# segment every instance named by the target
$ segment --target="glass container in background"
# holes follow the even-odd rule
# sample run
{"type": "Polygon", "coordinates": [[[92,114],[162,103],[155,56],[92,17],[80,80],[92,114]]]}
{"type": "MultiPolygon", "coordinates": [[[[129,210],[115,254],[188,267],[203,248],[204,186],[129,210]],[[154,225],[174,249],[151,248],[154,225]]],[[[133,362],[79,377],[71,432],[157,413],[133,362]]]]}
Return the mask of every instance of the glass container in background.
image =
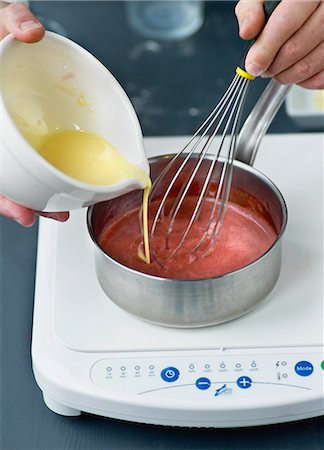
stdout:
{"type": "Polygon", "coordinates": [[[153,1],[129,1],[125,3],[127,19],[130,26],[133,30],[142,36],[147,38],[165,41],[180,40],[190,37],[198,31],[202,26],[204,22],[204,1],[200,0],[167,0],[161,1],[157,0],[153,1]]]}

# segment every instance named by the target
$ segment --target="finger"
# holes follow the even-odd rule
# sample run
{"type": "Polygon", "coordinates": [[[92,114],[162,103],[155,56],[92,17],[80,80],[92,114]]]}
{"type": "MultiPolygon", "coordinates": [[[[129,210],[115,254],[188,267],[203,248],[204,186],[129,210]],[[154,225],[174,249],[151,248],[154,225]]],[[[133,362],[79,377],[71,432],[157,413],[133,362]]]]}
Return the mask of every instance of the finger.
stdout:
{"type": "Polygon", "coordinates": [[[324,40],[324,26],[323,22],[324,12],[324,2],[321,2],[318,7],[302,27],[302,28],[295,33],[281,48],[274,61],[267,70],[267,74],[270,76],[274,76],[280,73],[302,59],[306,55],[307,55],[324,40]]]}
{"type": "Polygon", "coordinates": [[[44,217],[50,218],[58,221],[63,222],[67,221],[69,217],[69,212],[48,212],[36,211],[37,215],[44,217]]]}
{"type": "Polygon", "coordinates": [[[28,227],[32,226],[35,220],[35,212],[29,209],[22,206],[16,204],[0,194],[0,214],[14,220],[23,226],[28,227]]]}
{"type": "Polygon", "coordinates": [[[18,40],[25,42],[35,42],[40,40],[43,36],[45,31],[42,25],[33,15],[26,6],[20,3],[13,3],[0,9],[0,20],[1,26],[0,33],[1,31],[0,39],[5,35],[10,33],[18,40]]]}
{"type": "Polygon", "coordinates": [[[282,0],[272,14],[257,40],[248,53],[246,60],[246,70],[252,75],[257,76],[266,71],[273,61],[280,49],[284,44],[303,24],[319,5],[319,1],[289,0],[282,0]]]}
{"type": "Polygon", "coordinates": [[[1,9],[8,6],[8,3],[2,2],[0,0],[0,40],[1,40],[8,34],[10,33],[8,31],[5,27],[2,20],[1,19],[1,9]]]}
{"type": "Polygon", "coordinates": [[[276,76],[276,80],[283,84],[296,84],[301,83],[309,79],[324,69],[324,41],[315,48],[315,49],[302,59],[293,65],[276,76]]]}
{"type": "Polygon", "coordinates": [[[235,13],[237,17],[239,25],[239,33],[241,38],[246,40],[251,39],[255,37],[260,33],[264,26],[265,22],[265,17],[263,7],[263,0],[240,0],[237,4],[235,8],[235,13]]]}
{"type": "Polygon", "coordinates": [[[307,80],[303,81],[302,83],[298,83],[298,85],[304,88],[309,89],[324,89],[324,70],[321,70],[321,71],[312,77],[307,80]]]}

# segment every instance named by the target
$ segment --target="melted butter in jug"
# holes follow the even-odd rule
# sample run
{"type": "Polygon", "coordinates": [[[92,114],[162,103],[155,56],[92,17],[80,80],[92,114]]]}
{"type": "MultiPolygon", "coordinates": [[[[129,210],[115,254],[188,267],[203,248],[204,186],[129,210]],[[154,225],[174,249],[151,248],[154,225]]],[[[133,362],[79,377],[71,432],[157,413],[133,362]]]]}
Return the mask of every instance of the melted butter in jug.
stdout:
{"type": "Polygon", "coordinates": [[[51,164],[59,170],[68,175],[76,179],[85,183],[97,185],[109,185],[117,183],[126,179],[137,179],[145,186],[149,184],[149,177],[141,168],[136,165],[131,163],[110,143],[100,136],[92,133],[81,130],[69,130],[51,134],[45,138],[37,149],[40,154],[51,164]]]}
{"type": "Polygon", "coordinates": [[[89,184],[107,186],[131,179],[137,180],[144,186],[143,203],[143,230],[144,252],[139,252],[138,257],[150,264],[150,255],[148,231],[148,206],[148,196],[151,186],[151,181],[148,175],[138,166],[128,161],[118,149],[102,137],[96,134],[76,128],[72,122],[68,124],[68,130],[66,126],[68,121],[50,108],[45,108],[41,101],[36,101],[31,94],[24,97],[15,97],[10,106],[10,111],[17,126],[26,139],[38,153],[52,165],[63,173],[79,181],[89,184]]]}

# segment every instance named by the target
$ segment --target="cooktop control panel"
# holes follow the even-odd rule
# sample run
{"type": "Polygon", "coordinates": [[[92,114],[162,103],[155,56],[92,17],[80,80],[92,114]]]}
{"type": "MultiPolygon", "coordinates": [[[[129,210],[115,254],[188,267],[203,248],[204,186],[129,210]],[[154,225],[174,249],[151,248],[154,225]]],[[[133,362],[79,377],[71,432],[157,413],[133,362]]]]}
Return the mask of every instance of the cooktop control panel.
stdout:
{"type": "Polygon", "coordinates": [[[324,379],[324,362],[322,353],[308,355],[294,354],[236,355],[211,357],[203,356],[143,357],[108,358],[99,360],[91,367],[90,376],[93,383],[103,389],[132,394],[155,396],[172,399],[176,398],[204,400],[213,400],[219,397],[225,399],[244,398],[252,396],[285,396],[299,393],[304,395],[315,391],[323,393],[324,379]]]}

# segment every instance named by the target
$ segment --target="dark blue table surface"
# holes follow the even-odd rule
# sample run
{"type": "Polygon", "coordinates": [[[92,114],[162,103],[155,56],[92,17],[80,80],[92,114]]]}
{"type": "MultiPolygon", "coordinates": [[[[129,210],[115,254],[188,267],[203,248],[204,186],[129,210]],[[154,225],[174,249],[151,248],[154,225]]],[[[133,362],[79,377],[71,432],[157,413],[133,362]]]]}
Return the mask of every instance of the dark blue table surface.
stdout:
{"type": "MultiPolygon", "coordinates": [[[[33,378],[30,352],[37,235],[37,223],[30,229],[24,229],[12,221],[1,217],[0,222],[1,254],[0,262],[1,286],[1,418],[0,449],[9,449],[230,449],[324,449],[324,418],[316,418],[295,423],[240,429],[183,429],[135,424],[87,415],[76,418],[61,417],[49,411],[43,402],[41,393],[33,378]]],[[[140,118],[145,136],[191,134],[217,101],[231,78],[243,45],[237,35],[237,27],[233,12],[234,2],[206,2],[206,22],[198,34],[182,42],[172,43],[149,42],[130,30],[126,21],[123,2],[56,2],[31,2],[31,6],[38,15],[58,22],[67,32],[68,36],[95,54],[117,77],[132,100],[140,118]]],[[[270,131],[280,133],[299,131],[286,115],[283,107],[272,124],[270,131]]],[[[265,80],[256,80],[250,91],[246,109],[251,108],[265,85],[265,80]]]]}

